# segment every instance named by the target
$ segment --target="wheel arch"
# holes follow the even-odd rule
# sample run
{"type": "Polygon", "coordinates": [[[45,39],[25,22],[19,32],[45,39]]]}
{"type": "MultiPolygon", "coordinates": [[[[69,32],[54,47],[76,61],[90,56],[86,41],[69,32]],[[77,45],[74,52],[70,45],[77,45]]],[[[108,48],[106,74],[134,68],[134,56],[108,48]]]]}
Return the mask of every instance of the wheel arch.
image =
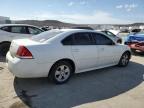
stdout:
{"type": "Polygon", "coordinates": [[[0,45],[6,43],[12,44],[11,43],[10,41],[2,41],[1,43],[0,41],[0,45]]]}
{"type": "Polygon", "coordinates": [[[127,50],[122,54],[123,56],[124,53],[128,53],[131,59],[131,51],[127,50]]]}
{"type": "Polygon", "coordinates": [[[74,61],[68,58],[65,58],[58,60],[56,62],[55,61],[51,67],[49,72],[48,75],[48,77],[50,73],[55,64],[62,61],[66,61],[66,62],[70,63],[73,69],[73,74],[75,72],[76,68],[74,61]]]}
{"type": "Polygon", "coordinates": [[[7,51],[8,52],[11,42],[7,41],[4,41],[0,43],[0,55],[2,56],[6,56],[7,51]]]}

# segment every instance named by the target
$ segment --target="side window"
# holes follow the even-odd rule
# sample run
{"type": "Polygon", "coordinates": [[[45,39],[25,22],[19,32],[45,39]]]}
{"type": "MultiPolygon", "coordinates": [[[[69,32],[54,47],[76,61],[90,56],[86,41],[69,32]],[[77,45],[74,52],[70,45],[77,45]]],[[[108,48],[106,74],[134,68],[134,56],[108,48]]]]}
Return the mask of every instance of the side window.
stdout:
{"type": "Polygon", "coordinates": [[[96,45],[114,45],[114,42],[110,39],[104,35],[97,33],[93,33],[92,35],[95,40],[96,45]]]}
{"type": "Polygon", "coordinates": [[[12,26],[11,28],[11,32],[14,33],[16,33],[27,34],[26,27],[22,26],[12,26]]]}
{"type": "Polygon", "coordinates": [[[34,27],[28,27],[29,34],[31,34],[36,35],[41,33],[42,31],[34,27]]]}
{"type": "Polygon", "coordinates": [[[65,45],[72,45],[73,43],[73,35],[71,35],[67,37],[63,40],[62,39],[62,44],[65,45]]]}
{"type": "Polygon", "coordinates": [[[76,45],[93,45],[93,42],[91,37],[91,33],[75,33],[77,34],[73,34],[73,38],[74,40],[73,44],[76,45]]]}
{"type": "Polygon", "coordinates": [[[7,26],[0,28],[0,29],[4,31],[9,32],[11,31],[11,28],[8,26],[7,26]]]}

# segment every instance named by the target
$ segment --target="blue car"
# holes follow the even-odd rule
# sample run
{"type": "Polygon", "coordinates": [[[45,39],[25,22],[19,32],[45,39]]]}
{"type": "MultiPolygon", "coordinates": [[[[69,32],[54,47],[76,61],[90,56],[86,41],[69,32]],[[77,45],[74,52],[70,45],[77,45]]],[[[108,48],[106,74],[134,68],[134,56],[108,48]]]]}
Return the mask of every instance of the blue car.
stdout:
{"type": "Polygon", "coordinates": [[[129,34],[126,40],[125,39],[125,44],[129,46],[133,52],[144,52],[144,32],[139,33],[129,34]]]}

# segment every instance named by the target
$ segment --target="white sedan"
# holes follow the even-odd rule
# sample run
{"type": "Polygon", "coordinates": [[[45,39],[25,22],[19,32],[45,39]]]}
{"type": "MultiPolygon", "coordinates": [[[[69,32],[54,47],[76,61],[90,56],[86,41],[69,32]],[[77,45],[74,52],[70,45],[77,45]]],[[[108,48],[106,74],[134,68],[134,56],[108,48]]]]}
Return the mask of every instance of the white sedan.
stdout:
{"type": "Polygon", "coordinates": [[[8,68],[16,77],[25,78],[48,77],[58,84],[61,84],[69,80],[69,79],[73,73],[77,73],[98,69],[115,65],[122,66],[127,66],[129,62],[131,55],[130,49],[127,46],[118,44],[108,36],[105,34],[91,30],[69,29],[63,29],[59,30],[52,30],[45,32],[33,37],[30,39],[25,39],[13,40],[10,47],[10,51],[7,54],[7,60],[8,68]]]}
{"type": "Polygon", "coordinates": [[[33,36],[34,35],[42,33],[40,32],[44,32],[43,30],[38,28],[38,27],[30,25],[24,24],[4,24],[0,25],[0,54],[1,56],[5,56],[8,51],[12,40],[14,39],[18,39],[29,38],[33,36]]]}

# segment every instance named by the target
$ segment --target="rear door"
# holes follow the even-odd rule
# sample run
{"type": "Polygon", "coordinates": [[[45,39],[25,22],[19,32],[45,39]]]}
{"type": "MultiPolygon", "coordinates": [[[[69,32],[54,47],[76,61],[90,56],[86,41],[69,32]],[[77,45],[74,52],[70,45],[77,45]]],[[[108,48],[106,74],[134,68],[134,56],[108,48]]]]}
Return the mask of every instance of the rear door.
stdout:
{"type": "Polygon", "coordinates": [[[6,41],[10,41],[14,39],[28,38],[32,36],[32,35],[29,34],[27,30],[27,27],[23,26],[5,26],[1,28],[0,27],[1,31],[1,40],[6,41]]]}
{"type": "Polygon", "coordinates": [[[81,33],[76,33],[72,35],[73,37],[72,53],[74,57],[78,67],[79,71],[81,71],[87,69],[96,68],[94,67],[98,66],[99,63],[97,59],[98,57],[98,50],[94,43],[92,38],[91,33],[87,32],[83,32],[81,33]]]}
{"type": "Polygon", "coordinates": [[[119,58],[119,52],[120,50],[118,45],[115,45],[115,44],[111,39],[104,35],[99,33],[93,33],[92,35],[95,40],[97,48],[98,48],[98,56],[99,66],[103,66],[101,67],[111,65],[117,63],[117,62],[119,58]]]}

